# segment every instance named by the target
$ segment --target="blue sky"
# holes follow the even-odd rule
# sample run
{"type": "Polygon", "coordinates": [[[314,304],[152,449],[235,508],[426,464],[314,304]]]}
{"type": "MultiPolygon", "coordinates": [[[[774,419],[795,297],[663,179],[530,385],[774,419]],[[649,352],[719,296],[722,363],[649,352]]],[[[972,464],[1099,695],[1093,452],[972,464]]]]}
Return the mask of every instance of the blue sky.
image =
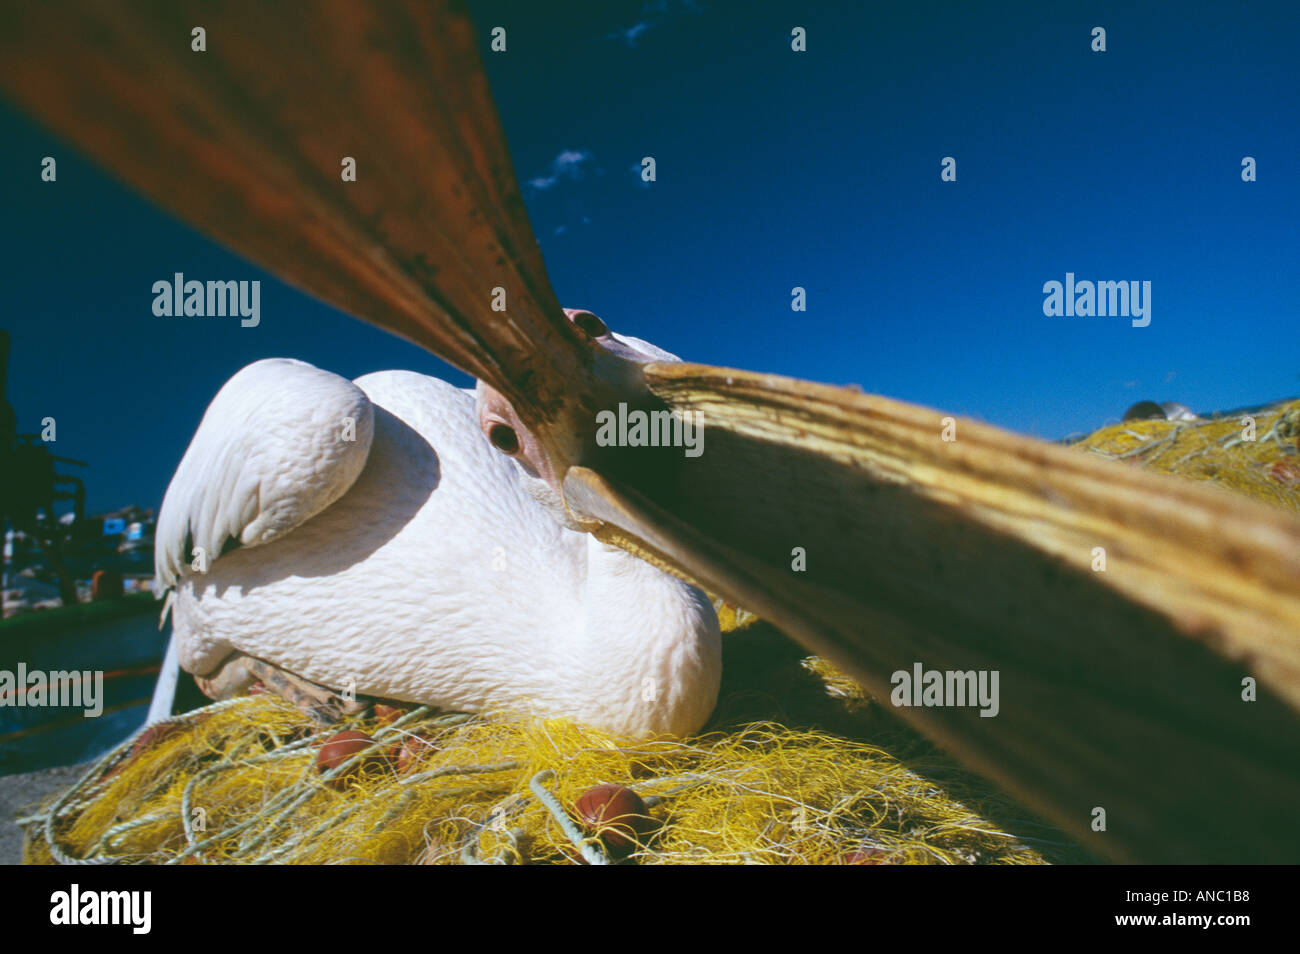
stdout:
{"type": "MultiPolygon", "coordinates": [[[[1300,34],[1282,4],[1006,4],[993,11],[959,3],[884,5],[708,2],[494,3],[474,2],[482,32],[504,25],[508,51],[484,55],[527,204],[559,299],[693,360],[849,384],[1053,439],[1115,420],[1136,399],[1177,400],[1203,412],[1300,394],[1300,34]],[[1151,281],[1151,325],[1135,329],[1127,319],[1044,317],[1042,285],[1070,272],[1081,279],[1151,281]],[[657,182],[639,181],[641,157],[656,158],[657,182]],[[807,53],[790,51],[792,27],[807,29],[807,53]],[[956,158],[957,182],[939,181],[942,157],[956,158]],[[1241,181],[1242,157],[1256,157],[1259,181],[1241,181]],[[791,287],[807,289],[807,312],[791,312],[791,287]],[[1107,52],[1090,50],[1092,27],[1107,29],[1107,52]]],[[[264,356],[295,356],[349,377],[393,367],[466,379],[422,351],[297,293],[150,207],[6,106],[0,105],[2,326],[14,335],[8,393],[27,432],[48,414],[58,421],[58,453],[86,460],[91,510],[157,503],[210,397],[237,368],[264,356]],[[263,279],[261,324],[154,317],[151,284],[178,271],[200,279],[263,279]],[[40,158],[58,156],[58,183],[40,182],[40,158]]]]}

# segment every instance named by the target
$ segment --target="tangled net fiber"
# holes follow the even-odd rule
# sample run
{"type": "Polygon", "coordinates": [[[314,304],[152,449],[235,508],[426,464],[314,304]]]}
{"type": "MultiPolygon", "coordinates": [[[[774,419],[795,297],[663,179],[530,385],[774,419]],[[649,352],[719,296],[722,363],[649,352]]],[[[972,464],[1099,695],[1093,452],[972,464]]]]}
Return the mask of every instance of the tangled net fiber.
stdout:
{"type": "Polygon", "coordinates": [[[1155,472],[1204,481],[1295,511],[1300,511],[1300,455],[1297,451],[1297,441],[1300,437],[1300,401],[1282,402],[1252,415],[1254,422],[1254,440],[1246,439],[1247,428],[1241,415],[1188,421],[1136,420],[1105,427],[1071,445],[1077,448],[1114,459],[1125,461],[1155,472]]]}
{"type": "MultiPolygon", "coordinates": [[[[718,604],[724,635],[724,680],[717,710],[703,733],[690,739],[628,743],[566,720],[536,720],[501,714],[450,714],[424,708],[354,718],[324,729],[278,698],[259,694],[217,703],[143,730],[105,756],[79,782],[19,821],[26,828],[25,860],[30,863],[423,863],[791,863],[798,864],[1053,863],[1095,860],[1081,847],[963,769],[823,660],[810,656],[766,623],[726,604],[718,604]],[[630,787],[644,799],[654,823],[630,852],[610,853],[599,836],[581,825],[580,797],[593,786],[609,783],[630,787]],[[322,775],[315,762],[322,743],[342,729],[360,729],[375,744],[322,775]]],[[[1300,477],[1294,440],[1300,432],[1300,401],[1257,414],[1258,440],[1242,442],[1240,421],[1132,421],[1102,429],[1074,446],[1168,473],[1206,480],[1300,511],[1300,477]]]]}

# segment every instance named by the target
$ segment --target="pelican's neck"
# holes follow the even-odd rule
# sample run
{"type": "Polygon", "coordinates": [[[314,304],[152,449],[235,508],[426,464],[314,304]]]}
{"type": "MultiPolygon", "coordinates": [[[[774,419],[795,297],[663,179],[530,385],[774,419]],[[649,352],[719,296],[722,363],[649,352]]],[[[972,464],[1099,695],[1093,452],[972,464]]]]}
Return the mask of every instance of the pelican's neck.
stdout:
{"type": "Polygon", "coordinates": [[[659,733],[686,736],[700,729],[714,708],[721,674],[721,647],[716,612],[703,592],[665,573],[625,551],[587,536],[587,573],[584,629],[576,658],[587,672],[591,702],[602,710],[603,722],[627,725],[626,734],[641,736],[659,733]]]}

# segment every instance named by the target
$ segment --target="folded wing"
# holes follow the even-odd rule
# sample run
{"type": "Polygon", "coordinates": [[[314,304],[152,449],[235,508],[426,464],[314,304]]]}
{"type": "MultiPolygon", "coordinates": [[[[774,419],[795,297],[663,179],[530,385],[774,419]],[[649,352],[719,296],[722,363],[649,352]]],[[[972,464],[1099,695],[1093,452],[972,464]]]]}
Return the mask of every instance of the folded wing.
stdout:
{"type": "Polygon", "coordinates": [[[361,388],[341,377],[293,359],[266,359],[250,365],[233,376],[213,399],[167,490],[157,524],[155,566],[158,589],[173,588],[182,576],[203,570],[233,546],[255,546],[274,540],[328,508],[350,488],[365,466],[373,436],[373,406],[361,388]]]}

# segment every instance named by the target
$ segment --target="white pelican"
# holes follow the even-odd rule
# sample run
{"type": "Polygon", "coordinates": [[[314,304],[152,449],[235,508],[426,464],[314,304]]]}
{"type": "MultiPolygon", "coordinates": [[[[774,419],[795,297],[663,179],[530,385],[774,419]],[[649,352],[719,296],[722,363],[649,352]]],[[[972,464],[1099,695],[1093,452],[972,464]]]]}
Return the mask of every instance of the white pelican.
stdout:
{"type": "MultiPolygon", "coordinates": [[[[238,371],[213,399],[166,492],[156,531],[156,585],[172,590],[173,635],[180,663],[211,696],[231,695],[257,678],[320,715],[339,708],[330,690],[469,711],[506,707],[568,717],[628,737],[689,734],[703,726],[715,703],[722,665],[715,609],[702,591],[576,529],[556,489],[556,482],[504,398],[481,382],[476,392],[409,371],[374,372],[352,382],[294,359],[266,359],[238,371]]],[[[636,361],[677,359],[647,342],[612,334],[589,312],[566,310],[574,324],[613,354],[636,361]]]]}

